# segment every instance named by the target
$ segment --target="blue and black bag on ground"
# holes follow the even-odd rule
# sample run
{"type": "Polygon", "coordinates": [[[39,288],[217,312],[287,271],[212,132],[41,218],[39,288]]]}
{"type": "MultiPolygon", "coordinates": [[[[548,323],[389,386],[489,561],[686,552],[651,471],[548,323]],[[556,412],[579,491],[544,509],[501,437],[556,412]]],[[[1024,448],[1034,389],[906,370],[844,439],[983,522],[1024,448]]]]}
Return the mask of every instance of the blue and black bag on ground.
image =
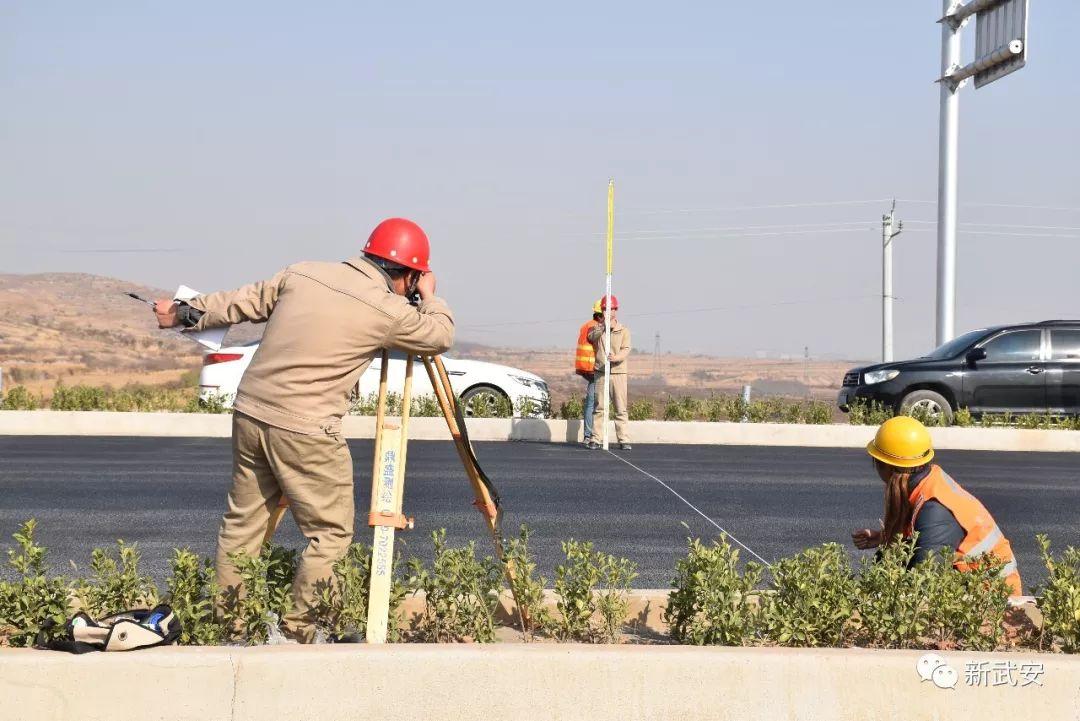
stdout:
{"type": "Polygon", "coordinates": [[[79,654],[97,651],[128,651],[173,644],[179,639],[182,631],[182,624],[168,605],[161,604],[149,610],[143,609],[125,611],[96,621],[81,611],[69,619],[59,637],[50,638],[50,632],[57,625],[53,622],[45,622],[35,641],[35,648],[63,651],[79,654]]]}

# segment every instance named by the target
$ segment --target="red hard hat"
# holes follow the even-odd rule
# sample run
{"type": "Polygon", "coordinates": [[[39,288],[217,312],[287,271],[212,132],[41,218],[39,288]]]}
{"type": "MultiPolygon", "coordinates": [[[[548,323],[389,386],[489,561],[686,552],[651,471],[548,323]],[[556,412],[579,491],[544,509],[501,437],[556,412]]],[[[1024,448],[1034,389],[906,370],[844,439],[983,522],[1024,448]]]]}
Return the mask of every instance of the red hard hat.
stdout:
{"type": "MultiPolygon", "coordinates": [[[[618,310],[619,306],[619,302],[617,296],[611,295],[610,297],[612,304],[612,310],[618,310]]],[[[608,296],[603,296],[600,301],[601,310],[607,310],[607,302],[608,296]]]]}
{"type": "Polygon", "coordinates": [[[365,253],[423,272],[429,272],[430,246],[426,234],[415,222],[402,218],[390,218],[379,223],[372,232],[364,248],[365,253]]]}

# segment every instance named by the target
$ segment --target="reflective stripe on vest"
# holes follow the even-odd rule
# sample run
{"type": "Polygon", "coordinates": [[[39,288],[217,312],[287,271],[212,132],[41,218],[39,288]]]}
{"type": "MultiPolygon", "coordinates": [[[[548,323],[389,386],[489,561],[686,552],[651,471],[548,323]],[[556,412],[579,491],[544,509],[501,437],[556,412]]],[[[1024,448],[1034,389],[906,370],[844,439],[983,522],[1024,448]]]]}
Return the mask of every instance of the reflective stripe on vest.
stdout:
{"type": "Polygon", "coordinates": [[[929,474],[913,490],[909,498],[913,508],[912,519],[904,535],[910,537],[914,532],[915,521],[924,504],[930,500],[936,500],[949,510],[964,530],[965,535],[956,551],[953,566],[962,571],[972,570],[980,557],[989,554],[1005,564],[1000,573],[1007,581],[1015,597],[1021,594],[1021,583],[1011,545],[984,505],[962,487],[938,466],[933,465],[929,474]]]}
{"type": "Polygon", "coordinates": [[[592,344],[588,340],[587,334],[595,325],[595,321],[588,321],[580,328],[575,359],[575,371],[592,374],[595,370],[595,350],[592,344]]]}

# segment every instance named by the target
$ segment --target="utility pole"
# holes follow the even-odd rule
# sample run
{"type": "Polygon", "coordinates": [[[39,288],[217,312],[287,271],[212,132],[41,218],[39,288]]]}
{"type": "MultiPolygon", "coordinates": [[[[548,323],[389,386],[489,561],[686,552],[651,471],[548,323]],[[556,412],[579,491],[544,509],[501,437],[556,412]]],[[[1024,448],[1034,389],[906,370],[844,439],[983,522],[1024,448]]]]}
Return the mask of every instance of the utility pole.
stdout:
{"type": "Polygon", "coordinates": [[[653,374],[655,378],[660,378],[662,374],[661,361],[661,347],[660,334],[657,330],[655,334],[654,355],[654,363],[653,374]]]}
{"type": "Polygon", "coordinates": [[[959,108],[959,90],[972,77],[977,89],[1023,67],[1026,63],[1028,0],[971,0],[965,4],[957,0],[943,0],[943,16],[940,20],[942,38],[941,59],[939,134],[939,181],[937,211],[937,229],[938,233],[937,268],[936,342],[939,346],[955,337],[955,296],[956,284],[959,108]],[[971,16],[977,18],[975,60],[965,66],[961,66],[961,31],[971,16]]]}
{"type": "Polygon", "coordinates": [[[810,357],[809,350],[808,346],[804,346],[804,384],[809,390],[809,367],[810,357]]]}
{"type": "Polygon", "coordinates": [[[882,362],[889,362],[893,361],[893,303],[892,260],[892,240],[902,232],[902,221],[895,221],[895,199],[888,214],[882,215],[882,362]]]}

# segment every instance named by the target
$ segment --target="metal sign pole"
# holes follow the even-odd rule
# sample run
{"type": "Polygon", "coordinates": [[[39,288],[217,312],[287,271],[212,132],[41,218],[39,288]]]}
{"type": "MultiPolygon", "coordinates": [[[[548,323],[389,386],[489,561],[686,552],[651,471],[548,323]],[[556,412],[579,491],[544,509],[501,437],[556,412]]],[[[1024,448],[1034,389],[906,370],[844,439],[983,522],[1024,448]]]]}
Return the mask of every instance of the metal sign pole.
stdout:
{"type": "Polygon", "coordinates": [[[957,241],[957,185],[959,118],[959,89],[972,77],[977,89],[1025,66],[1027,54],[1028,0],[972,0],[963,5],[959,0],[943,0],[942,37],[940,92],[937,301],[936,314],[936,341],[940,345],[955,337],[955,304],[957,241]],[[963,25],[972,16],[976,17],[976,44],[974,61],[965,66],[961,65],[961,33],[963,25]]]}
{"type": "MultiPolygon", "coordinates": [[[[958,88],[943,79],[940,83],[939,172],[937,228],[938,232],[937,275],[936,344],[941,345],[955,337],[956,240],[957,220],[959,105],[958,88]]],[[[941,70],[943,78],[949,77],[951,71],[960,66],[961,56],[961,27],[952,25],[948,16],[954,5],[954,0],[943,0],[944,18],[941,22],[942,30],[941,70]]]]}

